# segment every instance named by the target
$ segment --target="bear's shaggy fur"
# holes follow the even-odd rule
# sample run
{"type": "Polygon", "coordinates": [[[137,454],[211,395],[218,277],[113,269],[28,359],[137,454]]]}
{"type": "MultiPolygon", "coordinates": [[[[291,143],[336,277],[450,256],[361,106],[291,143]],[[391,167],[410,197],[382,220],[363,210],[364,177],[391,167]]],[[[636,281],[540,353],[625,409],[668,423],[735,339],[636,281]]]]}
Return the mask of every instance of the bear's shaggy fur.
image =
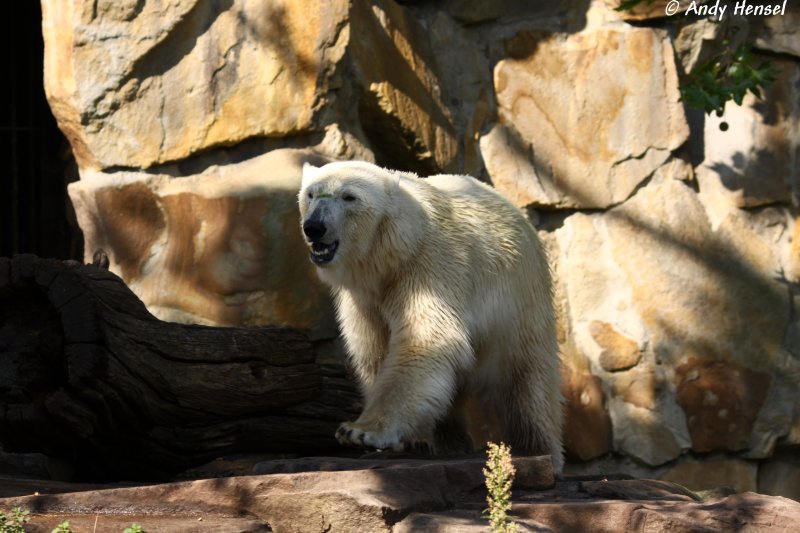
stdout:
{"type": "Polygon", "coordinates": [[[320,278],[332,287],[342,332],[351,361],[361,385],[366,405],[357,421],[343,423],[336,435],[341,443],[399,450],[422,443],[440,451],[467,443],[463,415],[466,398],[493,412],[502,423],[503,437],[516,453],[550,453],[557,473],[563,466],[561,435],[562,415],[559,362],[549,270],[546,256],[535,231],[518,209],[489,187],[468,176],[440,175],[424,179],[361,162],[335,162],[319,168],[304,166],[299,201],[303,230],[320,278]]]}

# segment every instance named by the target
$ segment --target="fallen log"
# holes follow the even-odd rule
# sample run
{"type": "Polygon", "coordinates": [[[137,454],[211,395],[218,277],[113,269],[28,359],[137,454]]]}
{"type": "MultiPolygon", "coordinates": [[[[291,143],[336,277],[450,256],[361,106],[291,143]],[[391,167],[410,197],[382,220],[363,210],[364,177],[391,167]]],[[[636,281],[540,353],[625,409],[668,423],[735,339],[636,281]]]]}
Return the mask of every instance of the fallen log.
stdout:
{"type": "Polygon", "coordinates": [[[10,259],[0,257],[0,446],[7,452],[39,452],[72,465],[84,478],[151,479],[164,477],[222,455],[243,453],[320,454],[338,450],[333,434],[339,422],[359,415],[358,394],[341,365],[317,364],[312,344],[304,331],[283,327],[211,327],[163,322],[153,317],[119,277],[97,266],[20,255],[10,259]]]}

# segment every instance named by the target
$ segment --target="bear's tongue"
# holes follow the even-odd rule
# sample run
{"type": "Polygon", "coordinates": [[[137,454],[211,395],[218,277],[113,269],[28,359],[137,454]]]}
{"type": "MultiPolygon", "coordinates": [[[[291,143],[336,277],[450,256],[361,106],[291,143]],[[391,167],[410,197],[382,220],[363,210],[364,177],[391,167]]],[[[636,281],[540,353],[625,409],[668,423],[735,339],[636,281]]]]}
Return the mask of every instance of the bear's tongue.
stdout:
{"type": "Polygon", "coordinates": [[[338,247],[338,241],[331,243],[314,242],[311,246],[311,260],[317,264],[322,264],[330,262],[333,258],[338,247]]]}

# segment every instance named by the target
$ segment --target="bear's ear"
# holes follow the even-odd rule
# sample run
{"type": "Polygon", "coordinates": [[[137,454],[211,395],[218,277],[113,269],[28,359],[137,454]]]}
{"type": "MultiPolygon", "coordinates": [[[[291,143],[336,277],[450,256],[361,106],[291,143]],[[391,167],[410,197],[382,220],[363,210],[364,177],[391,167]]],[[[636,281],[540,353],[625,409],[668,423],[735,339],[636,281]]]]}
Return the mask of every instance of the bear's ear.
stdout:
{"type": "Polygon", "coordinates": [[[307,162],[303,163],[302,171],[301,188],[304,188],[311,180],[316,175],[318,168],[314,166],[307,162]]]}
{"type": "Polygon", "coordinates": [[[386,193],[392,194],[399,188],[401,177],[401,173],[393,170],[386,169],[387,174],[387,178],[385,182],[386,193]]]}

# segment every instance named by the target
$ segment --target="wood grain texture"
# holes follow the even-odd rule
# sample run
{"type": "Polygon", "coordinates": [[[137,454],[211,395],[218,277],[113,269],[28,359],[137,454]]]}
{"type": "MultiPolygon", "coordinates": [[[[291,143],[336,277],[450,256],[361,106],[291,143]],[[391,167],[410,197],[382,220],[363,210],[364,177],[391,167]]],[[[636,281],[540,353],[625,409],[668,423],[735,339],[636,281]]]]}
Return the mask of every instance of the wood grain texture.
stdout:
{"type": "Polygon", "coordinates": [[[333,435],[338,423],[359,414],[359,394],[340,365],[316,363],[313,346],[304,331],[283,327],[212,327],[162,322],[152,316],[118,276],[94,266],[21,255],[0,260],[0,444],[6,452],[40,452],[67,462],[88,478],[159,478],[225,454],[250,453],[311,454],[338,450],[333,435]]]}

